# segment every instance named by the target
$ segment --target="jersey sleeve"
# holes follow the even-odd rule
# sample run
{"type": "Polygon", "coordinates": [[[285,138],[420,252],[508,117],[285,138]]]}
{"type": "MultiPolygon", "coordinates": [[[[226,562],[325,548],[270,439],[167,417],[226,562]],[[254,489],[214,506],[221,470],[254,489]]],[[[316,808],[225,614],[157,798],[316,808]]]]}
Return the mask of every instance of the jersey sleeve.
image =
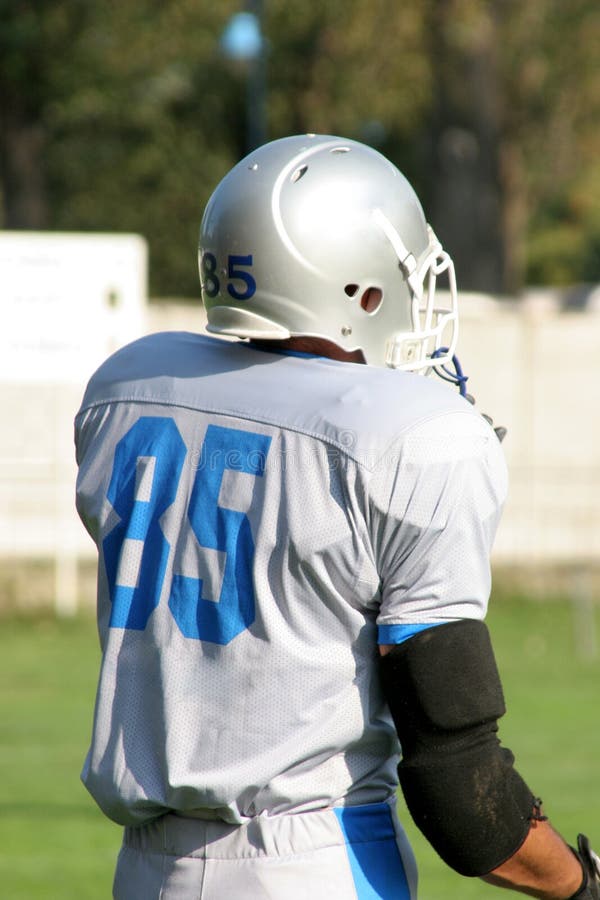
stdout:
{"type": "Polygon", "coordinates": [[[502,450],[494,432],[479,414],[469,410],[436,416],[418,425],[402,436],[378,463],[371,479],[370,502],[370,523],[375,560],[380,579],[381,599],[377,621],[379,642],[383,644],[399,643],[424,628],[462,618],[484,619],[491,587],[490,554],[507,491],[507,470],[502,450]]]}

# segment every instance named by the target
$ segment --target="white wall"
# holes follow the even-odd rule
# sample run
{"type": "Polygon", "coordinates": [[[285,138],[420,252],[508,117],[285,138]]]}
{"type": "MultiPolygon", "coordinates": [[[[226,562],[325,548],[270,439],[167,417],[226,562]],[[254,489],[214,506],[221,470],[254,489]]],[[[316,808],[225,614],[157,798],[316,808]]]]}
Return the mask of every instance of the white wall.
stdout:
{"type": "Polygon", "coordinates": [[[550,295],[531,296],[518,303],[492,301],[471,296],[463,299],[462,333],[459,341],[461,361],[471,376],[469,385],[481,409],[509,429],[504,444],[511,478],[509,499],[496,544],[495,557],[504,561],[531,564],[540,561],[600,563],[600,314],[591,304],[584,312],[561,311],[550,295]]]}
{"type": "MultiPolygon", "coordinates": [[[[548,295],[516,302],[469,294],[463,297],[458,354],[480,409],[509,429],[504,444],[511,477],[510,494],[493,555],[496,562],[531,566],[552,563],[585,564],[600,562],[600,313],[592,307],[583,312],[562,312],[548,295]]],[[[86,380],[80,371],[67,383],[33,383],[3,376],[0,387],[3,426],[0,435],[0,572],[3,558],[53,556],[58,560],[56,590],[67,610],[73,606],[77,593],[76,557],[92,558],[95,549],[76,516],[73,504],[75,470],[72,441],[72,423],[86,380]]],[[[203,330],[203,317],[199,305],[173,302],[141,305],[140,333],[168,330],[203,330]]],[[[121,342],[134,336],[126,328],[121,342]]],[[[90,358],[90,373],[97,362],[90,358]]]]}
{"type": "MultiPolygon", "coordinates": [[[[475,397],[479,409],[509,429],[503,445],[509,466],[511,484],[509,497],[495,547],[494,560],[531,566],[537,562],[600,563],[600,307],[590,303],[585,311],[563,312],[553,292],[540,292],[517,301],[472,294],[462,295],[458,356],[469,379],[468,389],[475,397]]],[[[199,328],[202,313],[194,304],[151,305],[148,330],[199,328]]]]}
{"type": "Polygon", "coordinates": [[[45,233],[4,231],[0,233],[0,307],[2,314],[0,345],[0,577],[8,559],[50,557],[56,561],[55,595],[70,609],[77,595],[76,557],[92,553],[93,548],[73,510],[75,470],[73,447],[73,422],[87,378],[109,353],[138,336],[146,327],[147,291],[147,243],[138,235],[45,233]]]}

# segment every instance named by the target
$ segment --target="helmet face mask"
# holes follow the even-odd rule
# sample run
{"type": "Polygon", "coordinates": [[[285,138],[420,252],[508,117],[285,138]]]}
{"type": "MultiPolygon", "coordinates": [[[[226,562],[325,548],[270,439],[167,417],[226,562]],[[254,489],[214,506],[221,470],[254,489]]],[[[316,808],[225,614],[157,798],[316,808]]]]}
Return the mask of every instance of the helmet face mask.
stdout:
{"type": "Polygon", "coordinates": [[[414,371],[440,367],[452,359],[458,336],[457,288],[453,263],[448,254],[444,252],[432,229],[428,225],[429,239],[428,252],[420,264],[407,267],[407,280],[412,293],[411,306],[412,331],[391,335],[386,344],[385,364],[390,367],[414,371]],[[449,289],[444,295],[437,290],[437,278],[446,273],[449,283],[449,289]]]}
{"type": "Polygon", "coordinates": [[[308,135],[285,138],[260,147],[235,166],[216,188],[206,208],[201,226],[199,248],[200,277],[209,331],[246,338],[277,339],[299,336],[324,338],[347,351],[361,350],[368,364],[415,370],[436,368],[452,357],[457,337],[456,288],[452,263],[427,225],[420,203],[408,181],[383,155],[359,143],[331,136],[308,135]],[[436,292],[437,277],[446,272],[450,289],[442,299],[436,292]]]}

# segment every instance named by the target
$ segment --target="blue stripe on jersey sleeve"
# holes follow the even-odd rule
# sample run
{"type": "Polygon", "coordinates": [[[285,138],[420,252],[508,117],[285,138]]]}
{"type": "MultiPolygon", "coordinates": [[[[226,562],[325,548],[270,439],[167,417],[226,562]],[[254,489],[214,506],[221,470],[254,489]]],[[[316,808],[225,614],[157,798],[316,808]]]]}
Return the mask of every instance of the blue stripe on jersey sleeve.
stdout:
{"type": "Polygon", "coordinates": [[[371,804],[357,807],[334,808],[334,810],[346,843],[347,852],[358,900],[410,900],[410,891],[397,842],[391,814],[387,804],[371,804]]]}
{"type": "Polygon", "coordinates": [[[445,623],[441,622],[417,624],[415,623],[406,624],[378,625],[378,643],[382,645],[400,644],[417,634],[421,632],[445,623]]]}

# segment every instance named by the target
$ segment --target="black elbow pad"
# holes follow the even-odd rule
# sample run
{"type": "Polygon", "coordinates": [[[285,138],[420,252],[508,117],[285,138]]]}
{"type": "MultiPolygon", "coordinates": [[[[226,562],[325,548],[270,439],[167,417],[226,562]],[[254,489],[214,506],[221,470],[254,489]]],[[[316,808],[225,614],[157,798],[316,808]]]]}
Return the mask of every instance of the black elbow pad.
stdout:
{"type": "Polygon", "coordinates": [[[398,769],[401,787],[409,810],[417,825],[445,862],[464,876],[482,876],[503,863],[519,848],[528,834],[536,798],[513,767],[514,757],[510,751],[501,747],[497,735],[497,721],[505,712],[503,693],[487,628],[482,621],[462,620],[429,628],[394,648],[380,660],[382,683],[402,746],[402,760],[398,769]]]}

